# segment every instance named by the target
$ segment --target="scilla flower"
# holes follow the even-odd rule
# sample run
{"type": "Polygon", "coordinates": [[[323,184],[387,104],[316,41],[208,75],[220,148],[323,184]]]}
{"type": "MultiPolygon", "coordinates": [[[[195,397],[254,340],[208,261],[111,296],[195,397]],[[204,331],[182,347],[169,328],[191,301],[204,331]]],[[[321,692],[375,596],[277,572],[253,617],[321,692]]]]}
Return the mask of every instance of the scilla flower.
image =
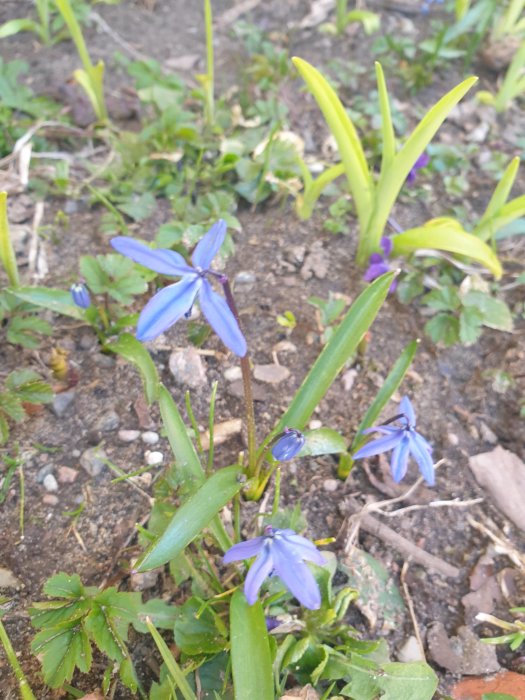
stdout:
{"type": "Polygon", "coordinates": [[[373,440],[362,447],[353,455],[354,459],[370,457],[392,450],[391,463],[391,469],[394,481],[400,482],[406,474],[409,456],[413,457],[416,461],[420,471],[427,483],[432,487],[435,483],[433,461],[431,456],[432,448],[425,438],[415,430],[416,426],[416,417],[411,403],[408,397],[404,397],[400,404],[401,414],[392,419],[399,423],[398,427],[391,425],[380,425],[363,431],[364,433],[379,432],[386,436],[373,440]]]}
{"type": "Polygon", "coordinates": [[[70,286],[70,291],[73,301],[75,305],[81,308],[86,309],[91,305],[91,301],[89,292],[85,284],[80,282],[74,284],[70,286]]]}
{"type": "Polygon", "coordinates": [[[283,433],[276,441],[271,450],[272,455],[275,460],[282,462],[290,460],[298,454],[304,446],[306,439],[304,435],[299,430],[291,428],[285,428],[283,433]]]}
{"type": "Polygon", "coordinates": [[[141,312],[137,327],[137,338],[142,341],[152,340],[178,321],[181,317],[190,313],[194,302],[198,298],[201,309],[208,322],[226,346],[238,356],[243,357],[247,351],[246,342],[235,317],[226,300],[215,292],[207,278],[210,275],[221,278],[219,274],[210,270],[211,263],[223,243],[226,232],[226,223],[222,219],[214,224],[196,246],[191,258],[194,267],[188,265],[180,253],[167,249],[151,249],[145,244],[128,237],[116,237],[110,242],[117,251],[138,263],[161,274],[180,276],[181,280],[162,289],[153,296],[141,312]]]}
{"type": "Polygon", "coordinates": [[[257,599],[259,590],[265,578],[273,574],[278,575],[291,593],[304,607],[314,610],[319,609],[321,602],[321,594],[315,578],[304,561],[309,561],[321,566],[325,564],[325,560],[313,543],[289,529],[279,529],[268,526],[262,536],[233,545],[224,555],[224,562],[229,563],[257,557],[250,569],[245,580],[244,593],[249,604],[253,605],[257,599]]]}
{"type": "MultiPolygon", "coordinates": [[[[392,252],[393,244],[391,239],[384,235],[379,242],[384,253],[374,253],[370,255],[369,261],[369,265],[362,278],[369,283],[392,269],[388,259],[392,252]]],[[[397,286],[397,277],[392,282],[389,290],[390,294],[394,292],[397,286]]]]}

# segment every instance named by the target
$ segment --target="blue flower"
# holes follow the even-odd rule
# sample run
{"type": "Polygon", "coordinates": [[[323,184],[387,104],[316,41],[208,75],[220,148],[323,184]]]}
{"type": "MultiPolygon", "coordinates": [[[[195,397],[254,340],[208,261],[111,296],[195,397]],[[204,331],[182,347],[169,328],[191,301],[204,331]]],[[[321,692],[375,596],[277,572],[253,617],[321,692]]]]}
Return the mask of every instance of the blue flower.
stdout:
{"type": "MultiPolygon", "coordinates": [[[[390,264],[387,260],[392,251],[393,245],[392,240],[386,236],[382,236],[380,243],[383,253],[374,253],[370,255],[369,261],[369,265],[362,278],[369,283],[378,277],[392,269],[390,264]]],[[[397,278],[392,281],[389,292],[393,293],[397,286],[397,278]]]]}
{"type": "Polygon", "coordinates": [[[73,284],[70,288],[70,292],[75,305],[81,308],[86,309],[91,305],[91,301],[89,292],[85,284],[81,282],[73,284]]]}
{"type": "Polygon", "coordinates": [[[413,185],[416,179],[417,175],[417,171],[425,167],[429,164],[430,160],[429,155],[424,151],[418,158],[412,167],[406,179],[407,184],[413,185]]]}
{"type": "Polygon", "coordinates": [[[321,566],[326,563],[322,555],[313,543],[289,529],[279,529],[267,526],[264,535],[232,546],[224,555],[224,563],[244,560],[257,556],[248,573],[245,581],[244,592],[249,604],[253,605],[257,599],[259,590],[264,580],[273,573],[279,576],[287,588],[300,603],[308,609],[317,610],[321,604],[321,594],[313,574],[304,562],[309,561],[321,566]]]}
{"type": "Polygon", "coordinates": [[[271,450],[272,455],[275,460],[282,462],[290,460],[298,454],[304,446],[306,438],[299,430],[291,428],[285,428],[284,432],[276,441],[271,450]]]}
{"type": "Polygon", "coordinates": [[[207,279],[207,275],[222,277],[208,268],[223,243],[226,232],[226,223],[220,219],[209,230],[196,246],[191,258],[194,267],[189,265],[179,253],[166,249],[151,249],[145,244],[128,237],[116,237],[111,240],[111,244],[117,251],[138,263],[161,274],[180,276],[181,280],[160,290],[150,300],[140,314],[137,327],[137,338],[142,341],[152,340],[174,324],[183,316],[189,314],[198,296],[202,311],[208,322],[227,347],[240,357],[246,355],[247,345],[233,312],[224,298],[216,293],[207,279]]]}
{"type": "Polygon", "coordinates": [[[425,438],[415,430],[416,424],[416,417],[411,403],[408,397],[404,397],[400,404],[401,414],[395,418],[400,423],[399,427],[384,425],[373,427],[364,431],[364,433],[377,432],[382,433],[386,436],[371,441],[358,450],[353,456],[354,459],[366,458],[392,450],[391,469],[394,481],[400,482],[406,474],[409,455],[416,460],[420,471],[427,483],[432,487],[435,483],[435,477],[432,456],[432,448],[425,438]]]}

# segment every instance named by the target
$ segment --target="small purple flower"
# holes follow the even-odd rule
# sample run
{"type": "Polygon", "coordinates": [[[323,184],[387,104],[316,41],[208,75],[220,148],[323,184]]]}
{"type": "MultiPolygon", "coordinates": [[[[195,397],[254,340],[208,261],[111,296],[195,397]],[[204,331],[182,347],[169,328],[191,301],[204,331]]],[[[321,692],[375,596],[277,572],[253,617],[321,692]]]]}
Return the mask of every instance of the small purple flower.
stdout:
{"type": "Polygon", "coordinates": [[[400,423],[399,427],[388,425],[376,426],[363,431],[363,433],[379,432],[387,436],[373,440],[362,447],[353,455],[354,459],[370,457],[392,450],[391,469],[394,481],[399,483],[406,474],[409,455],[416,460],[420,471],[427,483],[433,487],[435,483],[435,477],[432,456],[432,448],[425,438],[415,430],[416,424],[416,417],[411,403],[408,397],[404,397],[400,404],[401,414],[394,419],[400,423]]]}
{"type": "Polygon", "coordinates": [[[413,185],[416,180],[417,175],[417,171],[425,167],[429,164],[430,160],[429,155],[424,151],[418,158],[411,169],[406,179],[407,184],[413,185]]]}
{"type": "Polygon", "coordinates": [[[91,301],[89,292],[85,284],[80,282],[74,284],[70,287],[70,291],[73,301],[75,305],[81,308],[86,309],[91,305],[91,301]]]}
{"type": "Polygon", "coordinates": [[[174,324],[184,315],[188,315],[197,297],[204,315],[210,325],[227,347],[240,357],[246,356],[247,344],[236,319],[226,300],[216,293],[207,279],[207,275],[221,276],[209,269],[211,263],[223,243],[226,232],[226,223],[220,219],[209,230],[196,246],[192,256],[193,267],[189,265],[179,253],[168,249],[151,249],[145,244],[128,237],[116,237],[111,240],[111,244],[117,251],[138,263],[161,274],[180,276],[181,280],[162,289],[153,296],[141,312],[137,327],[137,338],[142,341],[152,340],[174,324]]]}
{"type": "Polygon", "coordinates": [[[278,529],[268,525],[263,536],[233,545],[224,555],[224,563],[244,560],[256,556],[257,558],[250,568],[245,581],[244,592],[249,604],[253,605],[257,599],[259,590],[264,580],[273,573],[279,576],[292,595],[305,607],[312,610],[320,609],[321,595],[316,580],[304,560],[323,566],[326,562],[313,543],[289,529],[278,529]]]}
{"type": "MultiPolygon", "coordinates": [[[[380,243],[383,253],[374,253],[370,255],[369,261],[369,265],[362,278],[369,283],[378,277],[392,269],[387,259],[391,254],[393,245],[391,239],[384,235],[381,239],[380,243]]],[[[393,293],[397,286],[397,278],[392,281],[389,292],[393,293]]]]}
{"type": "Polygon", "coordinates": [[[282,462],[290,460],[298,454],[304,446],[306,439],[304,435],[299,430],[291,428],[285,428],[283,433],[277,440],[271,450],[272,455],[275,460],[282,462]]]}

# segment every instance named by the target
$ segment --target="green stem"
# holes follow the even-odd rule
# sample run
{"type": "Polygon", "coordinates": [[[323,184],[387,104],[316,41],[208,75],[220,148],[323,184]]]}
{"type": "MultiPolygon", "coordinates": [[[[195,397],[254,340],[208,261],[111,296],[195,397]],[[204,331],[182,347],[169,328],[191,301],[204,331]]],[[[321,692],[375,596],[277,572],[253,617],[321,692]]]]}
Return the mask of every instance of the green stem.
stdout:
{"type": "Polygon", "coordinates": [[[345,20],[347,13],[347,0],[337,0],[336,9],[336,30],[339,35],[344,31],[345,27],[345,20]]]}
{"type": "Polygon", "coordinates": [[[10,237],[7,213],[7,192],[0,192],[0,260],[6,271],[10,286],[16,289],[20,284],[17,264],[14,251],[10,237]]]}
{"type": "Polygon", "coordinates": [[[20,693],[22,700],[37,700],[31,689],[17,658],[6,630],[0,619],[0,641],[3,647],[8,660],[15,675],[18,681],[20,693]]]}
{"type": "Polygon", "coordinates": [[[280,500],[281,475],[281,471],[280,467],[276,470],[275,477],[275,487],[271,518],[275,518],[279,510],[280,500]]]}
{"type": "Polygon", "coordinates": [[[20,465],[19,468],[20,499],[19,525],[22,540],[24,537],[24,519],[25,497],[25,479],[22,465],[20,465]]]}
{"type": "Polygon", "coordinates": [[[200,455],[204,454],[199,430],[197,422],[195,418],[191,404],[190,392],[186,390],[185,397],[185,403],[187,414],[191,424],[193,430],[198,451],[200,455]]]}
{"type": "Polygon", "coordinates": [[[313,209],[322,192],[329,183],[345,173],[345,167],[341,162],[329,168],[328,168],[314,180],[310,178],[310,182],[305,181],[304,195],[301,199],[297,197],[296,204],[296,210],[299,217],[304,220],[308,219],[312,215],[313,209]]]}

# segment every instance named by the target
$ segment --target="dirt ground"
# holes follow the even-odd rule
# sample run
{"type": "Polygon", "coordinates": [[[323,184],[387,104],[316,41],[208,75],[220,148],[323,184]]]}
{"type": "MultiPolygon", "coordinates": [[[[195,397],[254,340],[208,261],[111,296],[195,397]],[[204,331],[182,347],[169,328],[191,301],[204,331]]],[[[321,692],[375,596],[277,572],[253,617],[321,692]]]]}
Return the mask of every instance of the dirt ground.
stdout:
{"type": "MultiPolygon", "coordinates": [[[[39,698],[53,697],[41,689],[38,662],[28,654],[32,631],[26,610],[32,601],[40,599],[44,581],[56,571],[78,572],[85,584],[127,584],[126,563],[136,550],[133,527],[149,513],[148,495],[123,482],[110,483],[114,475],[105,467],[98,476],[90,476],[79,462],[86,449],[101,445],[110,461],[127,472],[141,467],[147,449],[160,450],[168,461],[169,449],[164,437],[151,449],[139,439],[128,444],[119,439],[119,430],[162,431],[157,411],[144,411],[141,382],[135,371],[120,358],[102,354],[93,331],[67,319],[54,317],[54,336],[43,341],[38,351],[22,351],[1,341],[0,360],[3,375],[22,364],[46,372],[46,361],[53,346],[65,349],[78,377],[70,406],[58,417],[48,406],[12,433],[24,458],[25,492],[25,531],[22,539],[18,526],[21,502],[16,478],[0,512],[0,565],[13,573],[19,583],[6,591],[12,603],[3,621],[39,698]],[[63,466],[76,470],[73,483],[60,482],[56,499],[49,499],[42,482],[47,472],[59,475],[63,466]],[[74,522],[69,514],[82,504],[85,510],[74,522]]],[[[335,382],[313,418],[351,437],[400,351],[414,338],[421,338],[420,348],[401,390],[413,399],[421,432],[433,443],[435,457],[443,459],[435,489],[420,487],[409,502],[423,504],[436,500],[483,498],[483,502],[468,507],[426,508],[410,511],[388,523],[398,533],[461,570],[458,578],[447,578],[415,563],[410,565],[406,579],[423,636],[437,620],[452,635],[464,623],[481,632],[466,616],[461,600],[471,589],[469,575],[490,541],[467,520],[492,521],[518,551],[523,549],[523,534],[507,519],[475,480],[467,458],[500,445],[525,460],[525,421],[519,417],[519,400],[524,392],[524,320],[520,320],[513,334],[487,330],[475,346],[439,349],[423,334],[424,316],[390,296],[373,325],[368,349],[347,374],[335,382]],[[521,376],[505,394],[497,392],[490,369],[521,376]]],[[[275,206],[269,203],[254,211],[240,207],[241,234],[234,234],[236,249],[225,268],[235,283],[236,300],[254,364],[278,362],[290,371],[288,378],[276,385],[256,381],[256,410],[261,436],[280,416],[321,348],[315,310],[305,299],[335,292],[352,299],[364,288],[361,271],[354,264],[356,235],[337,236],[323,230],[324,210],[305,223],[298,220],[291,205],[275,206]],[[276,315],[291,310],[298,320],[290,334],[276,323],[276,315]]],[[[361,503],[396,496],[406,488],[392,489],[387,466],[374,458],[366,468],[359,463],[347,481],[335,483],[337,460],[326,457],[294,461],[283,470],[283,495],[285,504],[301,503],[311,538],[339,537],[337,547],[344,543],[345,499],[351,495],[361,503]]],[[[167,64],[183,55],[204,53],[201,4],[174,0],[157,0],[151,9],[138,0],[115,6],[96,5],[97,12],[133,49],[167,64]]],[[[293,0],[255,4],[244,18],[271,32],[285,33],[290,54],[303,57],[321,68],[337,55],[372,67],[371,41],[358,32],[335,38],[298,26],[310,3],[293,0]]],[[[55,230],[45,243],[50,272],[45,284],[67,287],[77,275],[79,255],[110,252],[100,225],[101,210],[82,201],[72,208],[67,230],[55,230]]],[[[31,66],[29,81],[36,92],[56,94],[78,63],[69,41],[44,49],[29,34],[22,34],[2,42],[3,59],[24,58],[31,66]]],[[[210,336],[201,359],[206,377],[191,395],[198,424],[206,425],[211,383],[218,380],[217,422],[242,416],[243,403],[227,371],[235,366],[235,358],[227,353],[216,337],[210,336]]],[[[296,80],[286,82],[280,98],[289,105],[291,127],[316,148],[327,134],[315,105],[296,80]]],[[[232,81],[243,59],[231,37],[231,27],[220,19],[238,2],[215,1],[217,73],[223,89],[232,81]]],[[[162,378],[182,408],[186,386],[178,385],[167,367],[171,350],[186,345],[184,328],[177,325],[151,348],[162,378]]],[[[93,57],[105,59],[111,91],[122,87],[123,73],[113,69],[115,44],[95,25],[85,33],[93,57]]],[[[404,557],[378,537],[362,532],[359,544],[384,564],[398,583],[404,557]]],[[[520,152],[508,135],[524,117],[512,108],[492,128],[489,146],[512,156],[520,152]]],[[[440,184],[429,206],[405,197],[396,208],[396,217],[403,226],[439,213],[440,184]]],[[[354,609],[352,622],[366,635],[384,634],[394,653],[414,631],[409,614],[396,630],[370,629],[364,617],[354,609]]],[[[403,31],[409,21],[420,32],[426,20],[412,12],[408,2],[402,12],[391,4],[382,10],[383,31],[403,31]]],[[[442,74],[416,96],[419,104],[428,105],[460,80],[453,70],[442,74]]],[[[468,206],[480,212],[493,185],[483,172],[475,170],[468,206]]],[[[136,235],[149,240],[170,214],[162,203],[153,217],[134,231],[136,235]]],[[[218,464],[226,466],[245,445],[240,434],[218,448],[218,464]]],[[[0,656],[0,687],[5,700],[17,697],[15,682],[4,658],[0,656]]],[[[2,0],[0,22],[28,14],[32,3],[2,0]]],[[[147,661],[153,652],[141,642],[132,650],[142,675],[152,677],[147,661]]],[[[465,139],[468,133],[454,121],[443,130],[444,139],[465,139]]],[[[97,665],[88,678],[75,677],[75,686],[92,692],[96,687],[97,665]]],[[[63,202],[48,201],[43,223],[55,228],[54,215],[63,202]]],[[[501,664],[521,672],[519,654],[500,653],[501,664]]],[[[449,689],[454,676],[436,665],[443,692],[449,689]]],[[[402,103],[413,99],[395,79],[391,88],[402,103]]],[[[360,79],[364,96],[373,86],[372,70],[360,79]]],[[[504,555],[495,555],[495,572],[511,565],[504,555]]],[[[494,78],[482,66],[474,65],[487,82],[494,78]]],[[[411,466],[405,487],[418,476],[411,466]]],[[[130,697],[121,688],[116,697],[130,697]]],[[[495,612],[506,616],[505,606],[495,612]]]]}

